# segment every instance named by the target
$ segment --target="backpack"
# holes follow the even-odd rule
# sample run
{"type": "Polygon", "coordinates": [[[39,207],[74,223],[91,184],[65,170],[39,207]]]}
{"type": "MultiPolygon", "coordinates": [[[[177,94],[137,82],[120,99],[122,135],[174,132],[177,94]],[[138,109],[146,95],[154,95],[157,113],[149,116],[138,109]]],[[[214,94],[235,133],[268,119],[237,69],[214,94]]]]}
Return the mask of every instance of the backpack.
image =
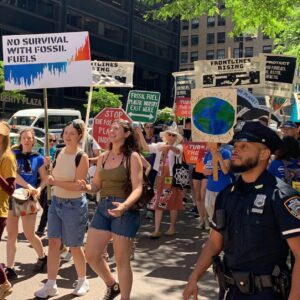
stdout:
{"type": "MultiPolygon", "coordinates": [[[[82,156],[84,153],[84,151],[80,151],[76,154],[75,159],[75,164],[76,168],[78,167],[82,156]]],[[[54,161],[52,165],[52,168],[55,168],[57,158],[59,154],[62,150],[62,148],[60,148],[56,150],[54,158],[54,161]]]]}

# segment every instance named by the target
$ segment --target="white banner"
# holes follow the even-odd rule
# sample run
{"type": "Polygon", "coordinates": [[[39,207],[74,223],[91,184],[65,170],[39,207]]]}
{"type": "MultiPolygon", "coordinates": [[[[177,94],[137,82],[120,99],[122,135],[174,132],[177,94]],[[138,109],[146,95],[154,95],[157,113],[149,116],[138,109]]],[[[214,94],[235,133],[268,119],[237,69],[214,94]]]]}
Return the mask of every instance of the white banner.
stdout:
{"type": "Polygon", "coordinates": [[[134,62],[125,62],[103,61],[92,61],[91,64],[92,64],[93,86],[112,87],[133,87],[133,82],[134,62]]]}
{"type": "Polygon", "coordinates": [[[20,35],[3,36],[3,54],[4,66],[5,90],[18,90],[48,88],[68,87],[77,86],[91,86],[92,82],[90,58],[90,49],[88,32],[72,32],[68,33],[60,33],[20,35]]]}
{"type": "Polygon", "coordinates": [[[194,67],[196,83],[196,88],[210,88],[212,87],[219,88],[235,86],[248,87],[263,86],[265,79],[265,74],[264,67],[265,65],[263,57],[250,57],[248,58],[237,58],[217,60],[202,60],[194,62],[194,67]]]}

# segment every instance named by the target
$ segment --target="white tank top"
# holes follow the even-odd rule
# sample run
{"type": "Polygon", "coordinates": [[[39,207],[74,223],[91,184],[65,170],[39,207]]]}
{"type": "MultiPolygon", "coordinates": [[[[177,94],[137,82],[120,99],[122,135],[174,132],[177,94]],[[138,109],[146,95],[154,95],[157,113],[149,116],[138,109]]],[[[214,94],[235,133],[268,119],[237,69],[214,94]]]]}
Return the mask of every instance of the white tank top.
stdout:
{"type": "MultiPolygon", "coordinates": [[[[62,181],[75,181],[75,177],[76,169],[75,160],[76,154],[65,154],[63,149],[58,155],[56,161],[55,168],[53,169],[52,176],[53,174],[55,180],[62,181]]],[[[67,190],[63,188],[57,186],[53,186],[53,195],[54,195],[61,198],[72,199],[81,197],[82,193],[81,191],[75,191],[67,190]]]]}

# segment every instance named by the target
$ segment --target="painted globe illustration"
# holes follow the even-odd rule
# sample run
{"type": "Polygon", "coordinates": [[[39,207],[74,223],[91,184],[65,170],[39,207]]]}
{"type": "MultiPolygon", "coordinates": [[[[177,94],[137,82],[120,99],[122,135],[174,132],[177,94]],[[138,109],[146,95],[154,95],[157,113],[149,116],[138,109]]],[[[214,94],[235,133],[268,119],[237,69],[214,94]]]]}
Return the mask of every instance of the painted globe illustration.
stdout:
{"type": "Polygon", "coordinates": [[[193,116],[193,122],[196,128],[201,131],[207,134],[212,135],[219,135],[227,133],[232,127],[234,123],[235,116],[235,112],[234,108],[231,104],[224,100],[216,97],[204,97],[194,106],[192,114],[193,116]]]}

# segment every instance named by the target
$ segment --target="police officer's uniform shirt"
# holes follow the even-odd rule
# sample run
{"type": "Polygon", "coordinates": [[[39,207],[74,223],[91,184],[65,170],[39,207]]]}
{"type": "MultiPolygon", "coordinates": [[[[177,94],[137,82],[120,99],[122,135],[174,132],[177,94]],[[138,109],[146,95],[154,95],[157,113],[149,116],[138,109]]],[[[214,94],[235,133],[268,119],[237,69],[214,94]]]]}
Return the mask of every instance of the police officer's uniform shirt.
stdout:
{"type": "Polygon", "coordinates": [[[256,274],[271,274],[276,264],[283,268],[285,267],[286,260],[288,253],[288,247],[286,239],[300,235],[300,198],[296,191],[288,185],[265,170],[258,179],[253,183],[244,183],[240,177],[236,183],[230,185],[218,195],[216,201],[212,227],[221,233],[224,239],[224,246],[225,260],[229,268],[233,270],[252,272],[256,274]]]}

